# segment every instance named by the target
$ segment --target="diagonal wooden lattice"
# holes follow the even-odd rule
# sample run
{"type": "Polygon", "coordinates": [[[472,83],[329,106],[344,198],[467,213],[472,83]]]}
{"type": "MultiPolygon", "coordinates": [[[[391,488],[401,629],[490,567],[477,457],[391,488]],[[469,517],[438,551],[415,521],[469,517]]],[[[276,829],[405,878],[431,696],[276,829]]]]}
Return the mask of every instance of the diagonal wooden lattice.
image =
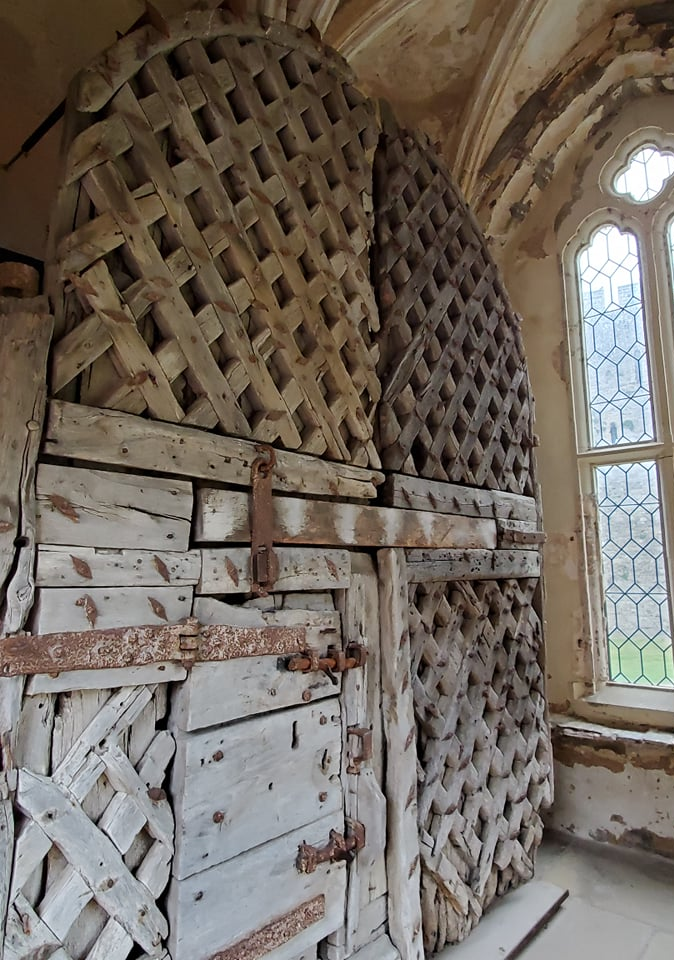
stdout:
{"type": "Polygon", "coordinates": [[[66,960],[124,960],[128,957],[166,957],[163,941],[168,932],[167,922],[156,902],[168,882],[174,841],[173,811],[161,787],[176,745],[170,733],[157,727],[166,712],[166,685],[121,688],[115,691],[76,691],[68,694],[35,696],[25,698],[19,734],[33,769],[25,765],[19,770],[16,803],[24,818],[17,836],[5,948],[9,958],[48,957],[66,960]],[[51,769],[50,777],[34,768],[51,769]]]}
{"type": "Polygon", "coordinates": [[[543,672],[540,664],[541,630],[532,602],[537,579],[452,583],[429,583],[410,586],[410,627],[414,700],[417,723],[420,775],[418,806],[422,867],[422,903],[425,947],[430,953],[465,937],[494,898],[533,874],[533,855],[542,835],[541,809],[550,799],[551,754],[545,713],[543,672]]]}
{"type": "Polygon", "coordinates": [[[289,26],[257,21],[243,24],[225,11],[193,12],[169,26],[169,37],[150,26],[124,38],[81,77],[70,105],[82,130],[71,144],[52,229],[55,251],[50,283],[59,334],[53,355],[52,392],[87,403],[242,436],[360,465],[379,465],[372,438],[375,408],[380,392],[372,334],[379,326],[368,263],[372,225],[371,156],[378,137],[372,107],[353,87],[343,61],[289,26]]]}
{"type": "Polygon", "coordinates": [[[375,161],[376,246],[374,275],[380,309],[382,355],[380,361],[383,394],[378,416],[380,453],[384,467],[413,475],[533,495],[531,472],[532,416],[528,381],[519,326],[481,231],[451,178],[427,144],[394,128],[382,137],[375,161]]]}

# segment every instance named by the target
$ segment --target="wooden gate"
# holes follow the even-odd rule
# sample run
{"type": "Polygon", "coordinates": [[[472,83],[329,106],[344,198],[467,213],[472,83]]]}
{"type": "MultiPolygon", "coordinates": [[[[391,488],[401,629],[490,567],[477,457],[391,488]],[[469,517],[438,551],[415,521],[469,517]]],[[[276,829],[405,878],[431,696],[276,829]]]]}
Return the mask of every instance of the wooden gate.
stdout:
{"type": "Polygon", "coordinates": [[[52,319],[25,311],[3,327],[0,396],[13,399],[0,451],[14,450],[12,468],[0,473],[0,577],[2,581],[0,843],[0,913],[10,904],[5,956],[25,960],[42,952],[62,960],[157,957],[199,960],[413,960],[465,935],[494,897],[530,874],[549,786],[548,736],[543,710],[538,587],[542,533],[534,492],[532,410],[519,327],[480,231],[442,164],[422,138],[407,135],[355,89],[346,65],[309,36],[265,18],[248,20],[223,9],[193,12],[124,37],[77,79],[68,106],[72,137],[52,225],[48,288],[56,316],[44,429],[44,372],[52,319]]]}

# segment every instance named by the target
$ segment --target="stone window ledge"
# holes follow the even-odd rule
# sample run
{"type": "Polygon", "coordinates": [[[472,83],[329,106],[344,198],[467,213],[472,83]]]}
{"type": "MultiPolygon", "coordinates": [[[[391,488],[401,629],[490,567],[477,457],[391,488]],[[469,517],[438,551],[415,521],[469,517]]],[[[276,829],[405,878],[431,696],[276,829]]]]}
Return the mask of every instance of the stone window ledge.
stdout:
{"type": "MultiPolygon", "coordinates": [[[[631,686],[615,684],[605,684],[597,691],[575,699],[571,705],[570,712],[574,717],[607,725],[611,727],[621,726],[627,728],[653,728],[657,730],[674,730],[674,688],[655,688],[631,686]]],[[[573,723],[572,717],[558,714],[557,719],[573,723]]]]}

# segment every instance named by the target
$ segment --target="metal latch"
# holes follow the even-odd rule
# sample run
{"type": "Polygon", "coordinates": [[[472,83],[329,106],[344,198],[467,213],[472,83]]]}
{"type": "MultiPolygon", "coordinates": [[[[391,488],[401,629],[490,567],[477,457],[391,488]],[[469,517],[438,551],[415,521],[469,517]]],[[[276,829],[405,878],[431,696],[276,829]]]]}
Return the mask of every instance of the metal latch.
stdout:
{"type": "Polygon", "coordinates": [[[329,839],[326,845],[320,848],[304,843],[300,844],[296,864],[299,873],[313,873],[319,864],[344,861],[348,863],[352,861],[356,855],[365,845],[365,828],[363,824],[357,821],[346,819],[345,836],[334,829],[330,831],[329,839]]]}
{"type": "Polygon", "coordinates": [[[350,757],[346,773],[360,775],[360,768],[362,763],[372,759],[373,753],[373,733],[371,729],[354,726],[349,726],[347,729],[348,736],[358,737],[361,741],[361,752],[359,755],[350,757]]]}
{"type": "Polygon", "coordinates": [[[261,455],[251,465],[251,483],[252,491],[250,513],[251,539],[251,591],[260,596],[266,596],[273,587],[278,577],[278,560],[273,548],[273,528],[272,474],[276,461],[276,454],[271,446],[265,444],[255,447],[261,455]]]}
{"type": "Polygon", "coordinates": [[[320,657],[316,651],[307,651],[289,657],[284,664],[287,670],[295,672],[325,672],[337,684],[337,679],[333,674],[342,673],[347,670],[364,667],[367,656],[367,649],[361,644],[351,643],[343,650],[334,645],[329,646],[325,657],[320,657]]]}

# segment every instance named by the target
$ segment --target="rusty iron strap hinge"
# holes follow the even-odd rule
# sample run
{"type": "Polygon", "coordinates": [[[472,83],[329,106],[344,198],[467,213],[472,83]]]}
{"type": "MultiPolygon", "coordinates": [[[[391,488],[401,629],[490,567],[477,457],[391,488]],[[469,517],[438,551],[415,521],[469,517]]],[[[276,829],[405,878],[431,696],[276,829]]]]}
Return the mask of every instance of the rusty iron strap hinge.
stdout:
{"type": "Polygon", "coordinates": [[[35,635],[21,634],[0,637],[0,676],[5,677],[23,674],[56,673],[64,671],[121,668],[167,662],[178,662],[187,668],[196,662],[219,661],[269,655],[284,656],[306,647],[306,629],[302,627],[246,627],[220,624],[203,626],[193,617],[180,623],[157,626],[145,626],[35,635]]]}
{"type": "Polygon", "coordinates": [[[278,577],[278,560],[273,548],[273,537],[274,525],[273,520],[272,475],[276,460],[275,450],[267,444],[255,447],[260,455],[251,465],[251,483],[252,489],[250,513],[251,539],[251,591],[260,596],[266,596],[273,587],[278,577]]]}
{"type": "Polygon", "coordinates": [[[300,844],[296,861],[296,865],[298,872],[307,874],[315,872],[319,864],[344,861],[348,863],[352,862],[356,855],[365,845],[365,828],[363,824],[357,821],[346,818],[346,827],[344,836],[334,829],[330,831],[328,842],[321,848],[305,843],[300,844]]]}

